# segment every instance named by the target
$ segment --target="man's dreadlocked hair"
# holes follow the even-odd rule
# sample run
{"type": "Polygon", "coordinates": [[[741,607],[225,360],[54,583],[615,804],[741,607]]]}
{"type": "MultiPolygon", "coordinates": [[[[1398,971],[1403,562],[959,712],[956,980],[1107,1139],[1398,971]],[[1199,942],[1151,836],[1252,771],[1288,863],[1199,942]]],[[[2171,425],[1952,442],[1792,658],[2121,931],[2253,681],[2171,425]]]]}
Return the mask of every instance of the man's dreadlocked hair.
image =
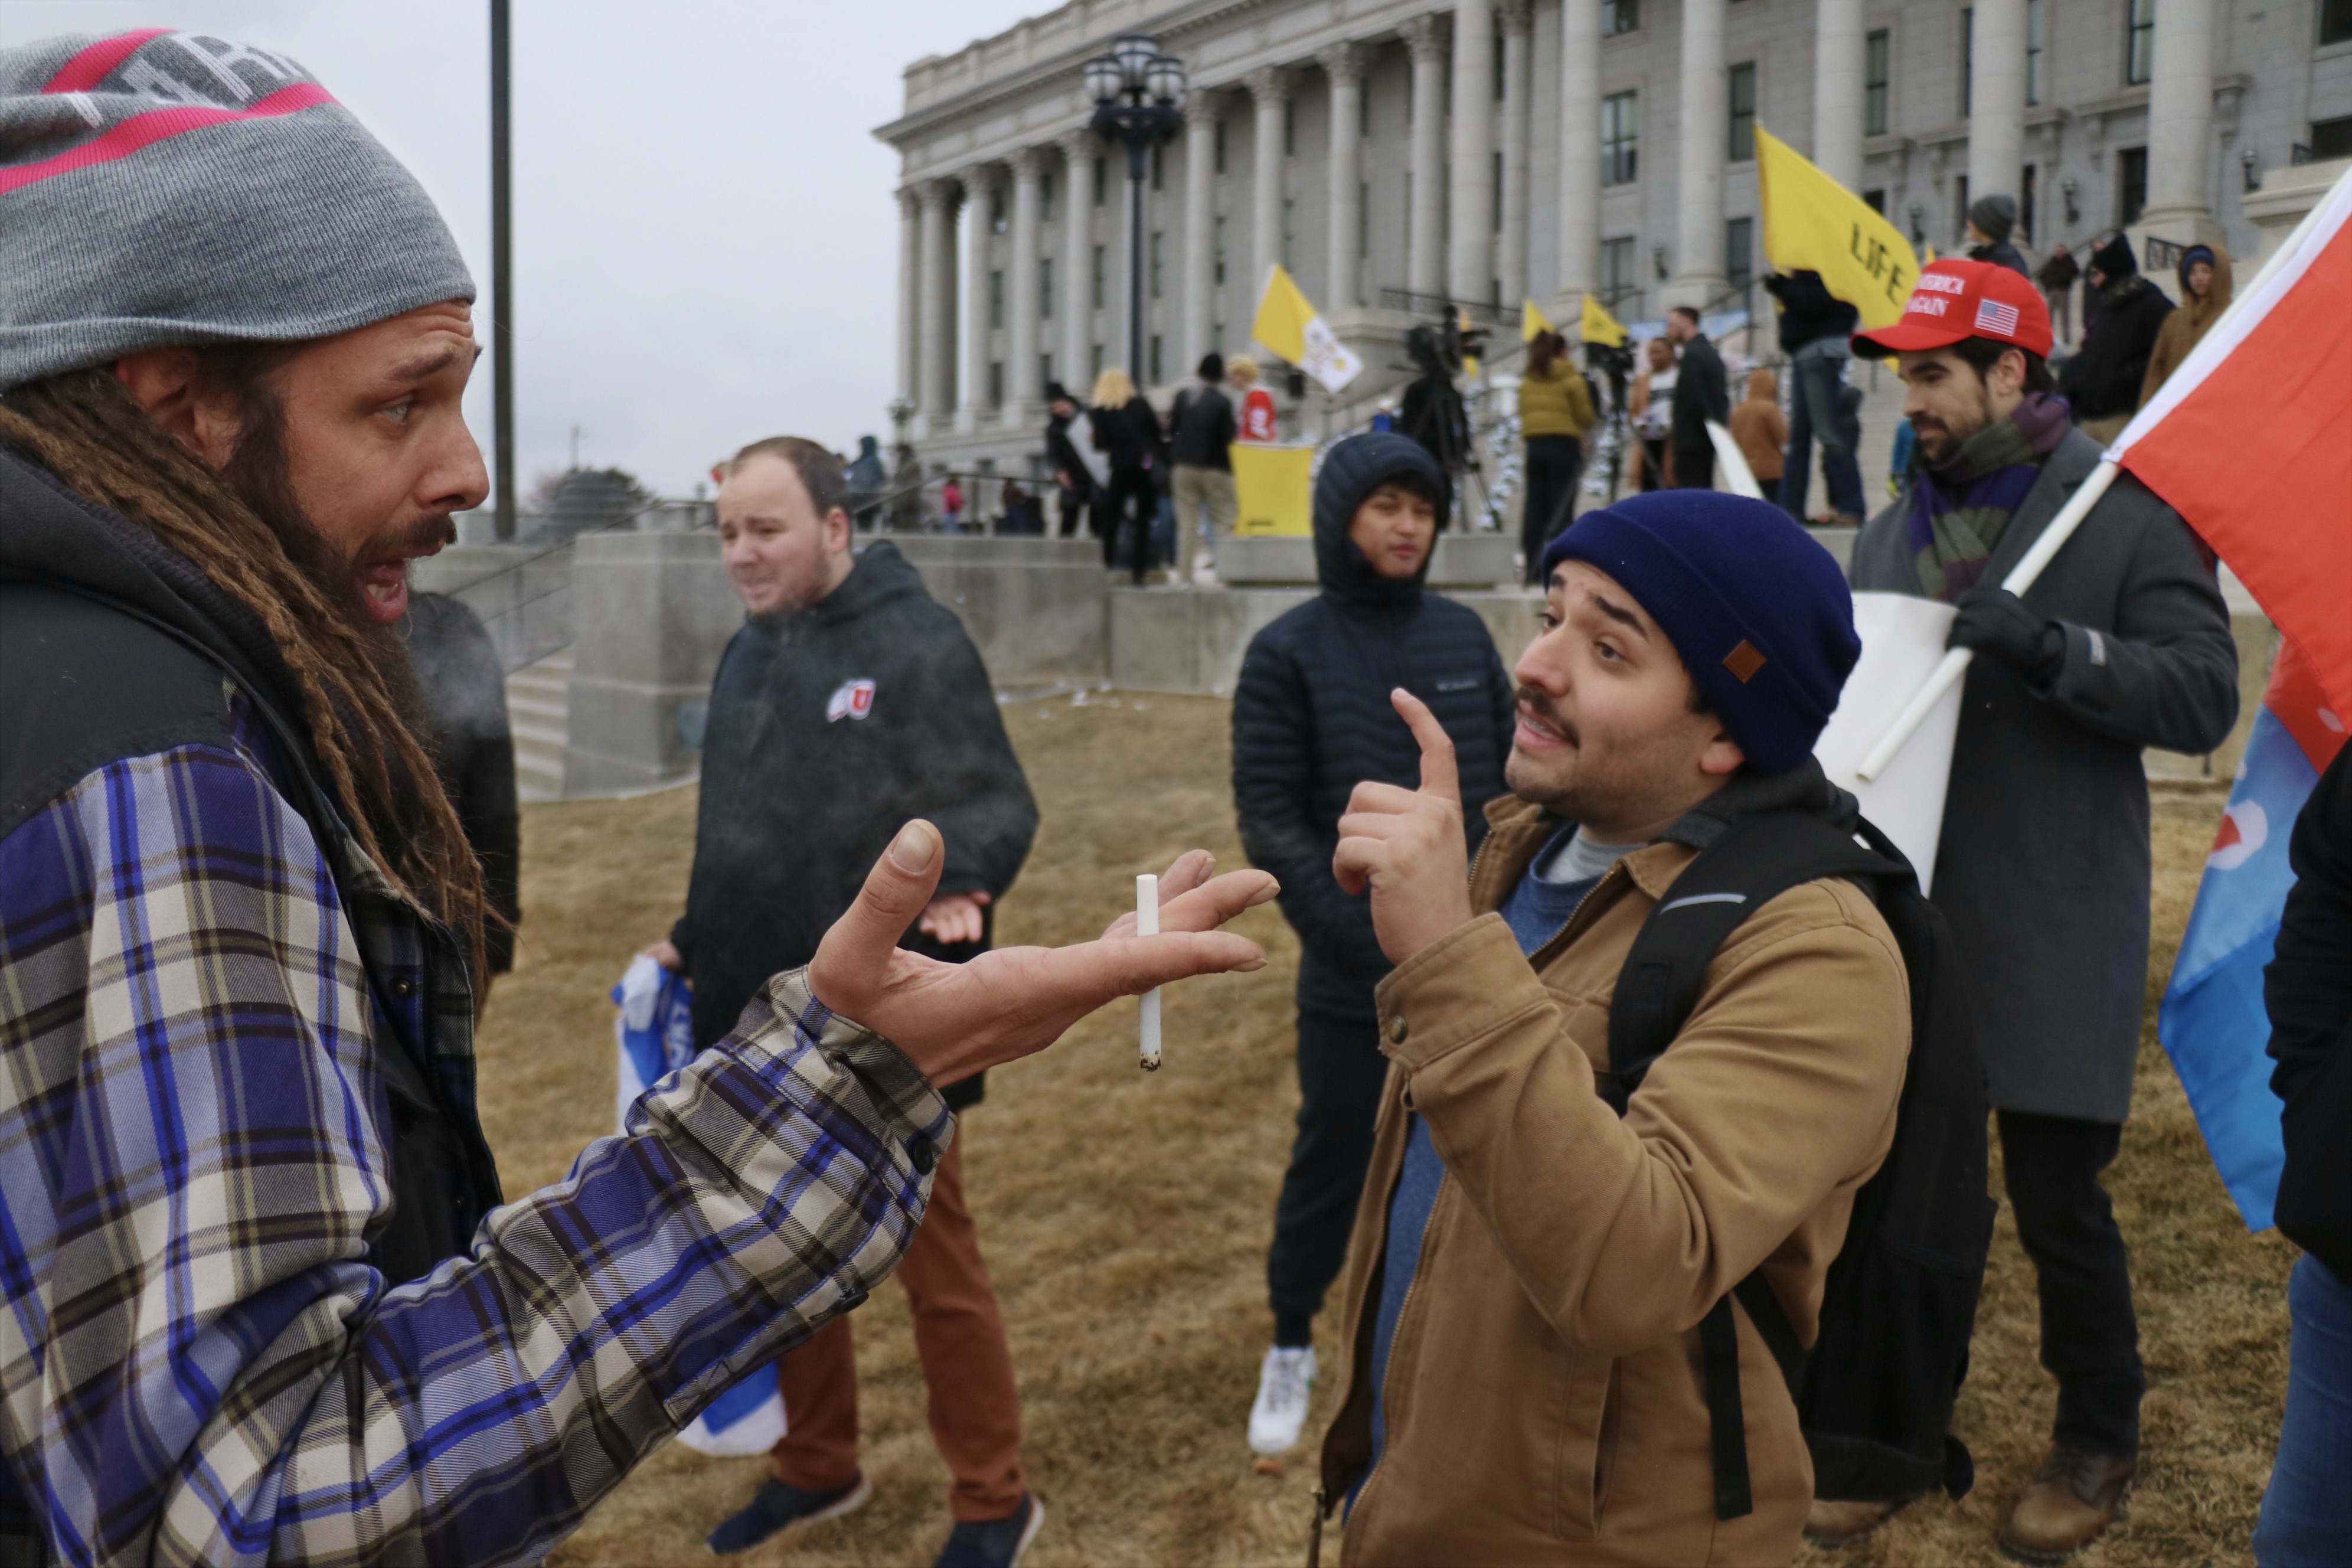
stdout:
{"type": "Polygon", "coordinates": [[[349,570],[303,518],[285,480],[280,409],[263,379],[294,347],[237,345],[199,350],[203,379],[236,395],[244,416],[238,450],[226,470],[217,473],[148,416],[105,367],[68,373],[11,389],[0,403],[0,435],[83,497],[121,514],[194,565],[212,584],[260,621],[296,683],[311,743],[359,845],[403,891],[456,932],[471,957],[479,1001],[487,903],[480,868],[424,748],[404,716],[398,667],[326,585],[349,570]]]}

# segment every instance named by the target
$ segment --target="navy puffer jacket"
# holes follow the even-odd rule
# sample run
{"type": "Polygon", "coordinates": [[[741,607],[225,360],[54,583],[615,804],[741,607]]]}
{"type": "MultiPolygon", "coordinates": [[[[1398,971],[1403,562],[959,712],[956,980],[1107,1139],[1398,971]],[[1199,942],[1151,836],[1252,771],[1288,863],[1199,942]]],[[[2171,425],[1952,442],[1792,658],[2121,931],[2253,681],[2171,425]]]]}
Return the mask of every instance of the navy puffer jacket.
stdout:
{"type": "Polygon", "coordinates": [[[1367,1021],[1374,1019],[1373,988],[1390,967],[1375,941],[1368,898],[1345,895],[1331,871],[1338,821],[1356,784],[1368,779],[1417,788],[1420,750],[1389,698],[1399,685],[1429,704],[1455,744],[1466,826],[1465,859],[1484,833],[1483,804],[1501,792],[1513,721],[1513,687],[1485,625],[1475,611],[1423,589],[1428,565],[1411,582],[1382,579],[1346,535],[1356,509],[1382,481],[1413,472],[1446,494],[1445,479],[1423,448],[1405,437],[1379,432],[1342,441],[1325,458],[1314,495],[1314,525],[1320,594],[1260,630],[1246,651],[1234,705],[1234,783],[1241,837],[1251,860],[1281,881],[1280,906],[1302,941],[1297,1001],[1301,1010],[1367,1021]]]}

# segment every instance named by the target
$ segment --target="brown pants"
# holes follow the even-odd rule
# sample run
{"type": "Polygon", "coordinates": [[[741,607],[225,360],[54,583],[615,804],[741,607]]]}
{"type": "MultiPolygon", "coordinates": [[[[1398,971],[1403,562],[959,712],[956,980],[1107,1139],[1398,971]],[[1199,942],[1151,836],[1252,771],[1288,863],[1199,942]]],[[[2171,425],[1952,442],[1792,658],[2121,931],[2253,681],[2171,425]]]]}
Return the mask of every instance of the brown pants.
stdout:
{"type": "MultiPolygon", "coordinates": [[[[951,1471],[950,1513],[959,1521],[997,1520],[1014,1513],[1025,1491],[1019,1455],[1019,1404],[1006,1338],[964,1194],[961,1141],[952,1143],[936,1172],[928,1214],[896,1273],[910,1301],[917,1350],[927,1384],[929,1423],[937,1448],[951,1471]]],[[[815,1492],[845,1487],[859,1474],[856,1373],[851,1315],[843,1315],[778,1361],[778,1377],[789,1430],[772,1450],[772,1468],[778,1480],[815,1492]]]]}

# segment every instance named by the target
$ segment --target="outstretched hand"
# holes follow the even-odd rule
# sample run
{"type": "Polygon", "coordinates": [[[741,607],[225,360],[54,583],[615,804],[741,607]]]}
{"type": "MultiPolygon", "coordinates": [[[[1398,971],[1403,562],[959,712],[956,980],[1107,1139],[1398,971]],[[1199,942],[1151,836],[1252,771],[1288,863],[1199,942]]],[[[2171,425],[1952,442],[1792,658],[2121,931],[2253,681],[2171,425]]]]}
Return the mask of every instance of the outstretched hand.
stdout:
{"type": "Polygon", "coordinates": [[[1021,947],[992,951],[961,964],[943,963],[898,948],[898,940],[929,905],[943,863],[943,843],[931,823],[909,822],[875,865],[853,906],[828,930],[807,973],[812,993],[824,1006],[891,1039],[934,1083],[945,1084],[1045,1048],[1084,1016],[1118,997],[1202,973],[1255,971],[1266,962],[1257,943],[1215,928],[1278,891],[1273,877],[1254,869],[1211,878],[1214,858],[1198,849],[1181,856],[1160,879],[1161,935],[1136,937],[1132,911],[1120,915],[1098,940],[1061,948],[1021,947]]]}
{"type": "Polygon", "coordinates": [[[1473,918],[1468,891],[1464,823],[1454,749],[1442,725],[1424,703],[1399,687],[1391,700],[1421,746],[1422,784],[1417,791],[1372,781],[1358,784],[1339,823],[1339,840],[1333,859],[1334,875],[1343,889],[1353,895],[1370,888],[1375,935],[1386,958],[1400,964],[1473,918]]]}

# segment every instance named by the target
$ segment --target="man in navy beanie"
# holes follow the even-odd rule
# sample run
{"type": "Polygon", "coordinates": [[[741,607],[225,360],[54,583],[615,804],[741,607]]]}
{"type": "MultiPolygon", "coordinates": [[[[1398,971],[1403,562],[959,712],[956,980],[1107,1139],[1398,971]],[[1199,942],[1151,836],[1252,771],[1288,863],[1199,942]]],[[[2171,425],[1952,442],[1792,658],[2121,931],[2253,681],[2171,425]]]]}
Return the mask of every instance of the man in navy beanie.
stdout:
{"type": "Polygon", "coordinates": [[[1580,519],[1546,551],[1544,629],[1519,658],[1508,795],[1487,803],[1485,845],[1465,880],[1452,747],[1415,697],[1394,697],[1423,746],[1421,787],[1361,784],[1340,822],[1334,872],[1345,889],[1370,889],[1371,922],[1392,970],[1376,993],[1381,1044],[1391,1063],[1344,1283],[1347,1383],[1322,1451],[1324,1495],[1346,1509],[1347,1562],[1787,1563],[1797,1551],[1812,1487],[1806,1446],[1780,1369],[1752,1328],[1738,1331],[1752,1509],[1719,1519],[1698,1323],[1736,1284],[1758,1268],[1806,1342],[1857,1191],[1886,1155],[1911,1033],[1906,971],[1894,938],[1868,895],[1847,880],[1812,880],[1762,901],[1717,951],[1687,1019],[1618,1115],[1598,1091],[1615,984],[1636,933],[1700,852],[1752,813],[1808,813],[1851,832],[1856,809],[1810,755],[1859,651],[1848,592],[1835,562],[1778,508],[1725,494],[1675,490],[1638,495],[1580,519]]]}

